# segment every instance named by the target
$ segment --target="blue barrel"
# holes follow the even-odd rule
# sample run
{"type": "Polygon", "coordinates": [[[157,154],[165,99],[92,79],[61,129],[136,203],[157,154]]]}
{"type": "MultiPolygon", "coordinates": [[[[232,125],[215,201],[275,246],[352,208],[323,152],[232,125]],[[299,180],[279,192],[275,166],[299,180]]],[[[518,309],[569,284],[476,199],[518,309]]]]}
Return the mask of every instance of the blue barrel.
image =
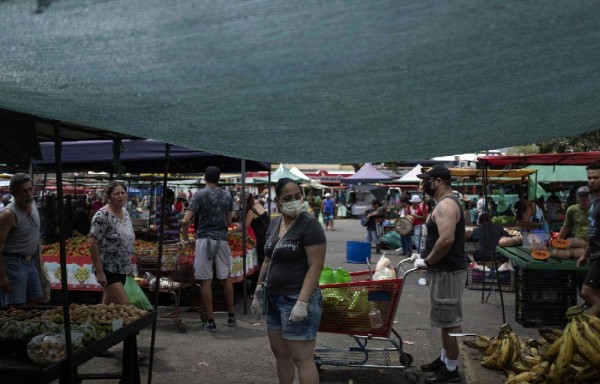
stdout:
{"type": "Polygon", "coordinates": [[[353,241],[347,241],[346,252],[346,263],[355,263],[366,264],[368,259],[370,263],[371,248],[371,244],[369,242],[353,241]]]}

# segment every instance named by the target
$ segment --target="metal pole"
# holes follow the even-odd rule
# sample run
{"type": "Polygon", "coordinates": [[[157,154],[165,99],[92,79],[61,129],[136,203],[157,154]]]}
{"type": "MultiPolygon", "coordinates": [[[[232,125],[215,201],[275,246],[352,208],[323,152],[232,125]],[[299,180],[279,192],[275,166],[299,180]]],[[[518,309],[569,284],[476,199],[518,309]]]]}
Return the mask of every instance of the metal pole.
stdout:
{"type": "Polygon", "coordinates": [[[245,182],[246,174],[246,164],[245,159],[241,159],[241,179],[242,177],[240,200],[241,198],[241,211],[242,241],[242,256],[243,268],[242,266],[243,278],[242,280],[243,284],[243,312],[246,316],[247,312],[247,283],[246,279],[247,275],[247,267],[246,263],[247,257],[247,238],[246,217],[247,209],[246,186],[245,182]]]}
{"type": "Polygon", "coordinates": [[[75,383],[75,368],[72,358],[73,350],[72,345],[69,306],[70,301],[69,296],[67,280],[66,255],[66,249],[64,227],[65,229],[63,206],[62,169],[62,146],[60,132],[60,126],[55,123],[54,129],[55,166],[56,172],[56,180],[57,204],[59,228],[60,263],[61,279],[61,287],[64,325],[65,333],[66,354],[67,383],[75,383]]]}
{"type": "MultiPolygon", "coordinates": [[[[154,310],[158,312],[159,297],[160,277],[162,266],[163,243],[164,229],[164,225],[162,225],[162,219],[166,211],[166,196],[167,182],[169,171],[169,165],[171,145],[167,143],[165,146],[165,162],[163,178],[163,187],[161,201],[161,209],[160,216],[161,223],[158,238],[158,265],[155,282],[154,293],[154,310]]],[[[155,318],[152,324],[149,364],[148,378],[147,383],[151,384],[152,380],[152,373],[156,332],[156,326],[157,322],[155,318]]]]}

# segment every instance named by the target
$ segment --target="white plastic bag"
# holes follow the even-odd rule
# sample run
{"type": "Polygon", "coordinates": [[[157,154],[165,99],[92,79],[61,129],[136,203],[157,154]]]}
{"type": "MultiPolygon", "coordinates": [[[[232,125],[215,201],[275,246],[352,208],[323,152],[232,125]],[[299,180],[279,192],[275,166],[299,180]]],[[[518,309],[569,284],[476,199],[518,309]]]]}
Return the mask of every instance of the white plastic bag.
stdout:
{"type": "Polygon", "coordinates": [[[378,280],[392,279],[396,277],[396,274],[394,269],[392,268],[384,267],[380,269],[379,269],[375,272],[373,276],[373,280],[377,281],[378,280]]]}

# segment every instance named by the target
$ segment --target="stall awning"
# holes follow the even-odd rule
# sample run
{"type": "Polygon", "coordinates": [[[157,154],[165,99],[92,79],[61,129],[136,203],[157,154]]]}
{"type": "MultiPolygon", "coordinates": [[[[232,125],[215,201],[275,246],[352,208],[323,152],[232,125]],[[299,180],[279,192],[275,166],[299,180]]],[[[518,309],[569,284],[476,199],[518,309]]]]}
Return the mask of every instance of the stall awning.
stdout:
{"type": "Polygon", "coordinates": [[[477,159],[492,166],[521,165],[587,165],[595,161],[600,161],[600,151],[592,151],[590,152],[582,152],[560,153],[525,155],[503,156],[482,156],[477,159]]]}
{"type": "MultiPolygon", "coordinates": [[[[520,179],[528,176],[536,172],[536,170],[526,169],[504,170],[495,170],[489,169],[487,173],[488,178],[520,179]]],[[[450,168],[451,175],[455,177],[464,178],[469,178],[480,179],[483,175],[483,170],[479,169],[450,168]]]]}

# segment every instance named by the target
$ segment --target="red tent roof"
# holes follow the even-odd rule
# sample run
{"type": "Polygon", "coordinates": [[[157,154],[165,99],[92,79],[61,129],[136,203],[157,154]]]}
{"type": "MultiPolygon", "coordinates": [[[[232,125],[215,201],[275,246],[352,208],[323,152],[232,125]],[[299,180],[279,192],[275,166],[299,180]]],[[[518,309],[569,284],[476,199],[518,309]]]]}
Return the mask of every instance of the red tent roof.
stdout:
{"type": "Polygon", "coordinates": [[[488,164],[489,165],[587,165],[595,161],[600,161],[600,151],[593,151],[591,152],[579,152],[563,153],[545,154],[525,155],[503,156],[486,156],[478,157],[478,160],[488,164]]]}

